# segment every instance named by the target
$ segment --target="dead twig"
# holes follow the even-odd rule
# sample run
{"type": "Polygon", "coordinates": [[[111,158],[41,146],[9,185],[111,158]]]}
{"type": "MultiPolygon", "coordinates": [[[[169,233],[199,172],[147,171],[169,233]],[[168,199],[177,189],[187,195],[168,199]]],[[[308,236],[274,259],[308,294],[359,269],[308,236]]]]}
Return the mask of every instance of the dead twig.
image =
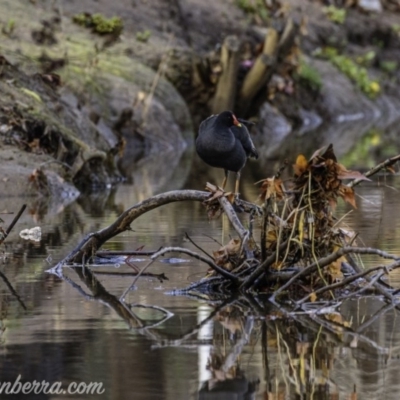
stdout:
{"type": "MultiPolygon", "coordinates": [[[[298,301],[296,303],[297,307],[303,303],[307,300],[308,300],[311,295],[319,295],[327,291],[333,290],[335,289],[344,287],[358,279],[378,270],[385,268],[384,266],[379,266],[372,268],[362,272],[358,273],[347,278],[342,280],[342,281],[322,287],[308,294],[298,301]]],[[[365,290],[365,287],[361,288],[365,290]]]]}
{"type": "Polygon", "coordinates": [[[194,258],[207,264],[211,268],[222,276],[234,283],[239,283],[239,278],[232,274],[228,271],[222,268],[217,265],[212,261],[204,257],[197,253],[187,249],[178,247],[168,247],[161,250],[152,256],[151,259],[154,260],[159,257],[167,253],[171,252],[175,252],[187,254],[194,258]]]}
{"type": "MultiPolygon", "coordinates": [[[[288,281],[278,289],[275,291],[270,300],[275,299],[277,295],[281,293],[289,287],[296,281],[300,278],[308,275],[315,271],[319,268],[321,269],[329,265],[344,255],[353,253],[356,254],[375,254],[379,255],[384,258],[399,260],[399,257],[377,249],[371,248],[347,247],[343,247],[337,251],[327,256],[316,261],[297,273],[288,281]]],[[[376,288],[380,291],[380,293],[392,300],[392,296],[384,290],[376,288]]]]}
{"type": "Polygon", "coordinates": [[[211,259],[213,259],[214,258],[203,249],[194,242],[188,234],[189,233],[185,232],[185,236],[190,242],[191,243],[199,250],[202,252],[211,259]]]}
{"type": "MultiPolygon", "coordinates": [[[[393,166],[396,162],[400,161],[400,154],[398,155],[390,158],[375,166],[368,171],[364,174],[367,178],[375,174],[385,168],[393,166]]],[[[356,179],[350,182],[347,186],[352,188],[362,182],[362,181],[366,179],[356,179]]]]}
{"type": "Polygon", "coordinates": [[[267,271],[268,267],[274,263],[276,258],[276,254],[281,251],[285,249],[288,245],[289,241],[284,241],[284,242],[280,244],[277,251],[273,252],[269,257],[265,259],[265,261],[260,264],[251,275],[247,277],[247,279],[242,283],[240,288],[243,290],[248,290],[254,283],[263,273],[267,271]]]}

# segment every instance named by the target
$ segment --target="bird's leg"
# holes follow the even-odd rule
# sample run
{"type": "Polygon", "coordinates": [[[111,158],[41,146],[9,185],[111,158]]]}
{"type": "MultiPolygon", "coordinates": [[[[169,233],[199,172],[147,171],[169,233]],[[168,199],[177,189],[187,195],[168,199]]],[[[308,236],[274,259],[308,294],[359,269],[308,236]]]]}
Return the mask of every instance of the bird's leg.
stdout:
{"type": "Polygon", "coordinates": [[[239,196],[239,185],[241,173],[241,171],[238,171],[236,174],[235,190],[235,194],[234,192],[236,198],[240,197],[239,196]]]}
{"type": "Polygon", "coordinates": [[[228,179],[229,173],[229,171],[228,170],[224,170],[224,172],[225,176],[223,181],[222,184],[222,189],[224,190],[228,179]]]}

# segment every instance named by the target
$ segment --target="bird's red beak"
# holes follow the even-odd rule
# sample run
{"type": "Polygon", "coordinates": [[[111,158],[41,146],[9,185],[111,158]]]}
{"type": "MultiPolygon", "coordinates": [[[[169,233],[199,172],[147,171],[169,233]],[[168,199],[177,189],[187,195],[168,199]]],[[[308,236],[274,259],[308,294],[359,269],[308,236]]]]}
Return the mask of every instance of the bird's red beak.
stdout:
{"type": "Polygon", "coordinates": [[[233,116],[233,124],[236,126],[240,127],[242,126],[240,122],[238,120],[234,114],[233,116]]]}

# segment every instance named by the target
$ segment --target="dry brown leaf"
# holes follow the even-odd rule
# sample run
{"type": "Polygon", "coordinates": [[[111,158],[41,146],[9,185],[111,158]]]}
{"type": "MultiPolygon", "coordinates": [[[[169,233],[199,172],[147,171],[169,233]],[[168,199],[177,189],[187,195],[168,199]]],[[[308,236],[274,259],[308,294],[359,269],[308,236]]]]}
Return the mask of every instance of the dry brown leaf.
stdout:
{"type": "Polygon", "coordinates": [[[210,220],[215,218],[215,219],[219,217],[222,213],[222,209],[219,205],[209,204],[211,205],[207,205],[207,213],[208,217],[210,220]]]}
{"type": "Polygon", "coordinates": [[[232,239],[228,242],[229,243],[221,248],[222,249],[224,249],[229,255],[233,255],[239,252],[241,244],[241,241],[238,239],[232,239]]]}
{"type": "Polygon", "coordinates": [[[355,208],[357,208],[355,200],[355,193],[353,189],[347,186],[343,185],[342,184],[339,188],[339,196],[343,198],[344,200],[350,204],[355,208]]]}
{"type": "Polygon", "coordinates": [[[337,162],[337,159],[334,153],[333,149],[333,145],[331,144],[329,144],[327,148],[323,154],[321,156],[323,159],[328,160],[334,160],[332,161],[337,162]]]}
{"type": "Polygon", "coordinates": [[[350,327],[351,324],[343,318],[343,316],[339,313],[327,313],[329,314],[324,314],[324,318],[327,320],[334,322],[339,325],[343,326],[344,327],[350,327]]]}
{"type": "Polygon", "coordinates": [[[283,264],[280,260],[279,262],[275,263],[274,262],[271,266],[271,268],[278,271],[282,268],[283,264]]]}
{"type": "Polygon", "coordinates": [[[301,176],[307,169],[309,164],[304,155],[301,154],[297,156],[296,162],[293,166],[295,176],[301,176]]]}
{"type": "Polygon", "coordinates": [[[276,198],[274,199],[280,200],[284,198],[284,194],[281,179],[277,178],[267,178],[262,181],[260,198],[265,201],[266,200],[272,198],[276,198]]]}
{"type": "Polygon", "coordinates": [[[315,302],[317,299],[317,294],[316,296],[315,292],[312,292],[309,297],[309,298],[311,302],[315,302]]]}
{"type": "Polygon", "coordinates": [[[342,180],[349,179],[357,179],[371,181],[367,177],[358,171],[354,171],[348,170],[342,165],[338,163],[336,164],[337,168],[337,178],[342,180]]]}
{"type": "Polygon", "coordinates": [[[239,239],[231,239],[228,243],[228,244],[222,247],[218,250],[213,252],[214,260],[216,264],[223,267],[228,270],[231,270],[233,266],[231,262],[229,262],[229,257],[238,254],[240,250],[241,243],[239,239]]]}
{"type": "Polygon", "coordinates": [[[223,250],[218,250],[213,252],[214,261],[217,265],[222,266],[226,261],[228,256],[226,252],[223,250]]]}
{"type": "Polygon", "coordinates": [[[341,266],[343,261],[345,261],[345,257],[340,257],[340,258],[330,264],[327,268],[328,273],[334,281],[342,280],[343,278],[343,274],[341,270],[341,266]]]}
{"type": "Polygon", "coordinates": [[[332,198],[330,198],[328,199],[329,203],[329,204],[333,212],[336,209],[337,203],[336,199],[332,198]]]}
{"type": "Polygon", "coordinates": [[[40,147],[40,139],[38,138],[36,138],[32,140],[28,145],[30,147],[31,151],[35,152],[39,151],[40,147]]]}
{"type": "Polygon", "coordinates": [[[335,161],[336,161],[336,157],[333,152],[333,147],[331,143],[327,148],[325,146],[315,151],[309,160],[310,162],[316,158],[325,159],[331,158],[332,159],[335,161]]]}
{"type": "MultiPolygon", "coordinates": [[[[210,203],[219,198],[224,196],[225,193],[222,190],[218,189],[217,189],[210,198],[204,201],[206,203],[210,203]]],[[[207,186],[206,189],[208,189],[207,186]]]]}

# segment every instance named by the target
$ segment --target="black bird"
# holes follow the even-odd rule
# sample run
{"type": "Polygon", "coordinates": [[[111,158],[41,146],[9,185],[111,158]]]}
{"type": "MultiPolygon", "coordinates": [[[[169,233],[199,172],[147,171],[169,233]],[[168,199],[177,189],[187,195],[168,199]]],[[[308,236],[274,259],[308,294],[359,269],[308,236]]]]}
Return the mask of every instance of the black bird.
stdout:
{"type": "Polygon", "coordinates": [[[196,142],[196,150],[201,159],[212,167],[223,168],[225,173],[225,177],[222,184],[224,190],[228,177],[229,171],[236,172],[235,194],[238,195],[240,175],[248,157],[258,158],[258,154],[250,137],[250,135],[245,125],[247,121],[238,120],[234,114],[230,111],[225,111],[217,115],[213,115],[204,120],[200,125],[199,132],[196,142]]]}

